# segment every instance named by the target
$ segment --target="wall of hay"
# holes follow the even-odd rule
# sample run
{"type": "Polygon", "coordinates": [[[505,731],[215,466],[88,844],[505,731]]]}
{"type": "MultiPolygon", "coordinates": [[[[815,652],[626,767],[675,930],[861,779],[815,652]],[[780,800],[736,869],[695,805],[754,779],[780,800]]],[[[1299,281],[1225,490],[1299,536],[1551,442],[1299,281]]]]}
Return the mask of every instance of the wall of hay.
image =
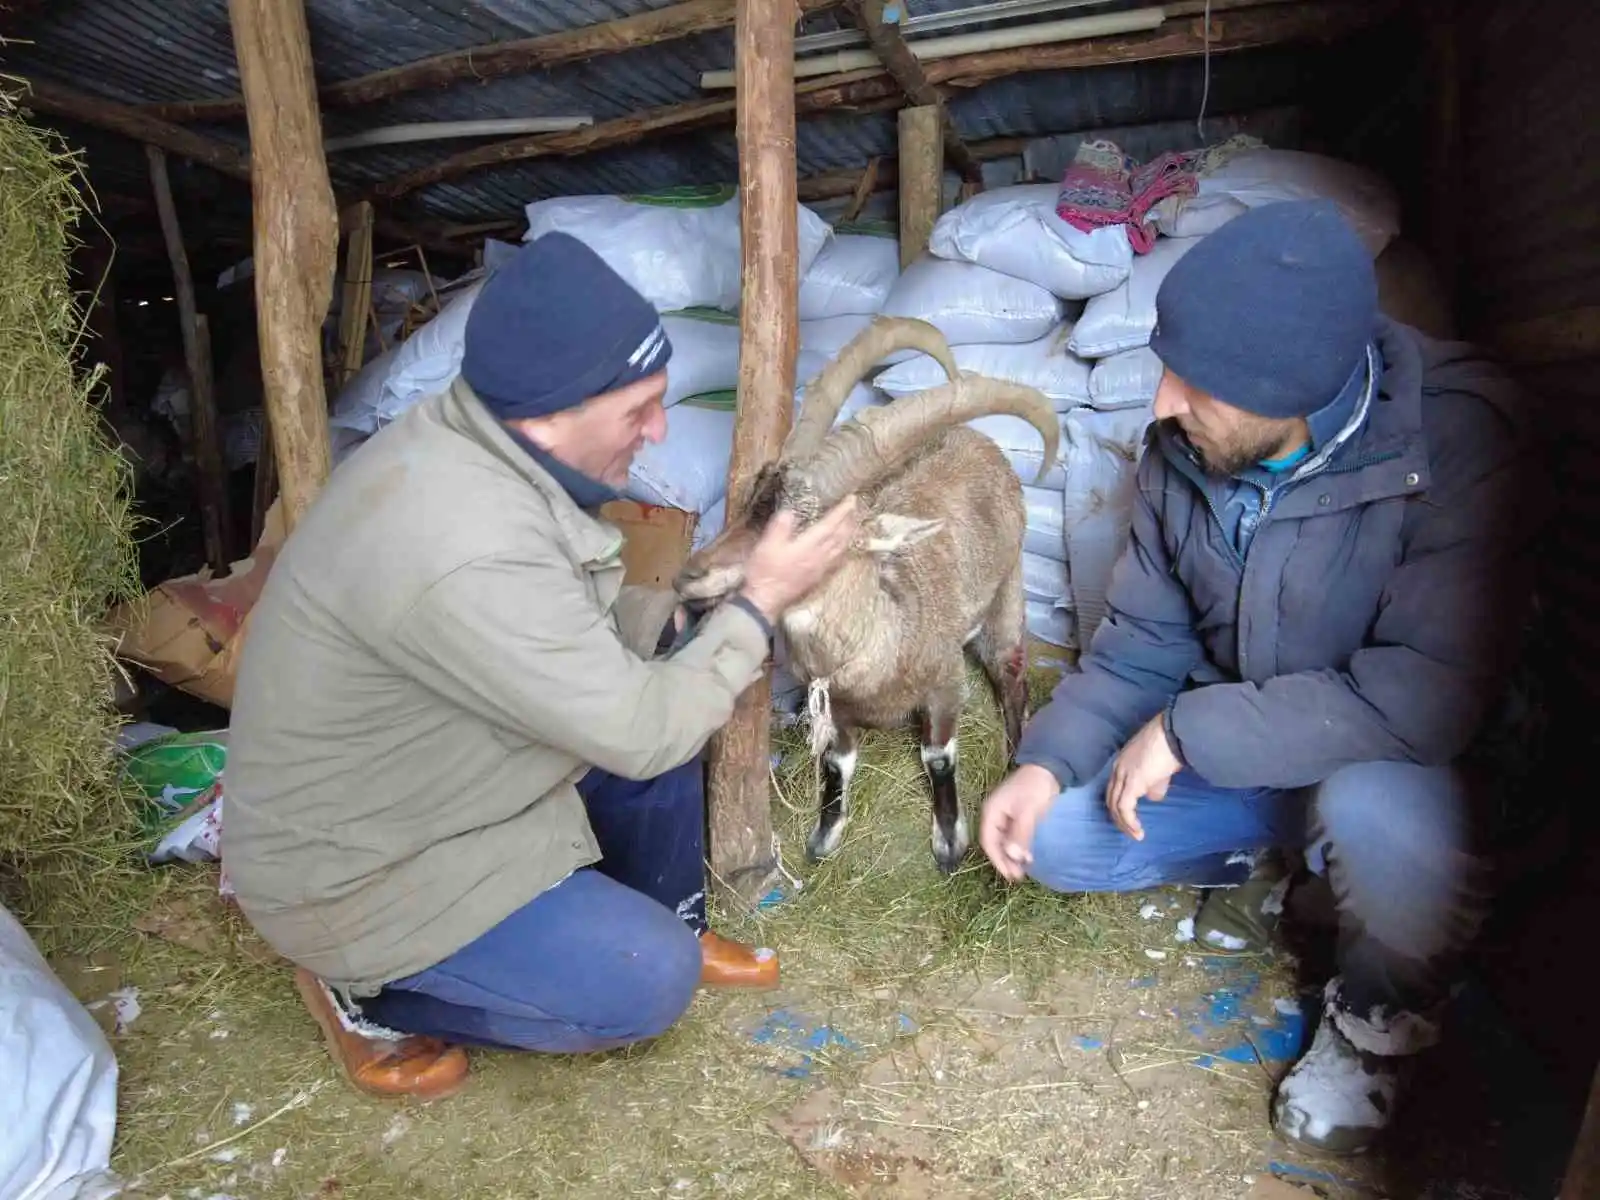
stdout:
{"type": "Polygon", "coordinates": [[[69,261],[77,221],[94,219],[86,211],[79,165],[56,138],[21,121],[12,102],[0,98],[0,900],[38,920],[58,901],[81,902],[111,872],[125,867],[131,810],[112,769],[111,751],[117,720],[110,703],[115,662],[96,625],[111,600],[136,593],[127,465],[108,440],[92,401],[99,381],[82,374],[76,361],[83,334],[83,307],[70,288],[69,261]]]}

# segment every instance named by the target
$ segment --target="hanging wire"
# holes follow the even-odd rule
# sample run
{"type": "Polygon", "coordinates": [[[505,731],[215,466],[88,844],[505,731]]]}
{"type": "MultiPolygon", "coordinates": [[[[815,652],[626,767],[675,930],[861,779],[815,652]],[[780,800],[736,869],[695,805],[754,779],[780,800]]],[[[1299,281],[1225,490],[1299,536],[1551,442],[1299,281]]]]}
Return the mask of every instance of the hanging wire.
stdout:
{"type": "Polygon", "coordinates": [[[1205,0],[1203,19],[1203,89],[1200,107],[1196,122],[1197,133],[1203,145],[1206,136],[1203,125],[1208,104],[1211,78],[1211,53],[1210,44],[1211,22],[1211,0],[1205,0]]]}

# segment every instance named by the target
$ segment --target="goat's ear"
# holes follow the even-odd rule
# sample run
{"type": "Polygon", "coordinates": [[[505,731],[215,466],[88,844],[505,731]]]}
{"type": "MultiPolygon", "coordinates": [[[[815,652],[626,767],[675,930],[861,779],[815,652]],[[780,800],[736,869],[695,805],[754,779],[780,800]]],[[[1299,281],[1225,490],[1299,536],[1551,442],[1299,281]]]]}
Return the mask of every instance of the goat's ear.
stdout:
{"type": "Polygon", "coordinates": [[[899,552],[933,535],[943,528],[944,521],[918,518],[901,514],[887,513],[874,516],[863,523],[864,547],[869,553],[886,555],[899,552]]]}

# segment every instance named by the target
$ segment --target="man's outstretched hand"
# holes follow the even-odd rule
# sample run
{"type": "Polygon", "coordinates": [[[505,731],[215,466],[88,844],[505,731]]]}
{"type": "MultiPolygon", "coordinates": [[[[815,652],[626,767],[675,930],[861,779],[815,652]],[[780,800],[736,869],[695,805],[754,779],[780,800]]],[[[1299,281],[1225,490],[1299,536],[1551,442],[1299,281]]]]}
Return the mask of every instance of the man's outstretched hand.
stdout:
{"type": "Polygon", "coordinates": [[[1025,877],[1032,861],[1031,846],[1036,825],[1060,793],[1059,783],[1049,771],[1036,765],[1024,765],[1016,770],[993,791],[985,802],[980,823],[980,845],[997,872],[1008,881],[1019,882],[1025,877]]]}
{"type": "Polygon", "coordinates": [[[1124,747],[1115,760],[1106,791],[1106,805],[1111,818],[1120,830],[1136,840],[1144,840],[1144,832],[1137,814],[1138,802],[1144,798],[1159,802],[1165,798],[1171,780],[1183,767],[1182,761],[1174,752],[1167,736],[1162,715],[1159,714],[1141,728],[1124,747]]]}

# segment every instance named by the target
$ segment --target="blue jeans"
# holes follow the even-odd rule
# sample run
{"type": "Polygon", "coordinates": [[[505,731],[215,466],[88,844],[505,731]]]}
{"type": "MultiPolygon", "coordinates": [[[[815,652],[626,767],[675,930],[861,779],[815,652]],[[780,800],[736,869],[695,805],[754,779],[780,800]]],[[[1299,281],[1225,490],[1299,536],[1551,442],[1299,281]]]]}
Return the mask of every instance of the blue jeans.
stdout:
{"type": "Polygon", "coordinates": [[[1340,925],[1339,963],[1347,1001],[1360,1012],[1375,1005],[1414,1010],[1438,998],[1447,972],[1480,923],[1486,902],[1482,863],[1474,856],[1470,799],[1464,778],[1455,768],[1429,768],[1403,763],[1369,763],[1343,768],[1315,787],[1291,791],[1218,789],[1187,769],[1174,778],[1164,802],[1141,801],[1138,808],[1146,839],[1137,842],[1115,828],[1103,801],[1111,764],[1090,784],[1065,790],[1037,826],[1032,845],[1032,878],[1056,891],[1128,891],[1175,883],[1205,887],[1235,885],[1249,876],[1251,852],[1271,848],[1303,849],[1312,868],[1326,873],[1338,904],[1340,925]]]}
{"type": "Polygon", "coordinates": [[[701,953],[697,936],[705,927],[704,796],[702,767],[699,758],[652,780],[635,783],[594,769],[578,785],[603,856],[596,868],[582,868],[437,965],[387,986],[377,997],[361,1002],[364,1015],[381,1024],[406,1033],[431,1035],[451,1043],[559,1053],[584,1053],[615,1048],[660,1035],[686,1011],[701,977],[701,953]]]}

